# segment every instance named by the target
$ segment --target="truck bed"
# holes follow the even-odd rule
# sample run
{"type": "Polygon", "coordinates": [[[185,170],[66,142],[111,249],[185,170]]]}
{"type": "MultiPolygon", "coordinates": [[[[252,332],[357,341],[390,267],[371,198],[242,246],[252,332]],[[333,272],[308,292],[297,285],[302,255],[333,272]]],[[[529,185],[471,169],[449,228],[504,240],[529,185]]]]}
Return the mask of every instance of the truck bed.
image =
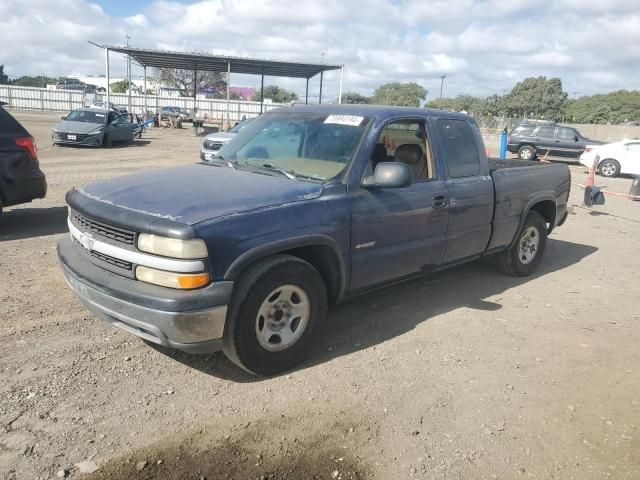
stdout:
{"type": "Polygon", "coordinates": [[[495,189],[495,205],[493,223],[493,234],[488,249],[490,251],[510,243],[518,229],[523,213],[531,203],[543,200],[549,200],[553,209],[557,204],[556,215],[564,215],[570,187],[570,173],[567,164],[552,163],[544,163],[533,161],[489,159],[489,166],[495,189]]]}

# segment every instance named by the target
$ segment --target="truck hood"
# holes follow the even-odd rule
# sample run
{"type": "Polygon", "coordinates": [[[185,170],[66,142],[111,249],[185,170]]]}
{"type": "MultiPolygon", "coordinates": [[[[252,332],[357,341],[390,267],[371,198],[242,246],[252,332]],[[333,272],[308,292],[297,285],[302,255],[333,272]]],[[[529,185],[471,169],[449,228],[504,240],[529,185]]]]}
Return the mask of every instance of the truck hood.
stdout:
{"type": "Polygon", "coordinates": [[[57,124],[55,128],[59,131],[63,132],[79,134],[86,134],[96,129],[105,127],[105,123],[97,123],[83,122],[71,121],[63,120],[57,124]]]}
{"type": "Polygon", "coordinates": [[[78,189],[81,194],[94,200],[139,213],[193,225],[208,220],[245,211],[315,198],[321,194],[323,185],[277,176],[266,175],[228,168],[200,164],[167,169],[147,171],[103,181],[78,189]]]}

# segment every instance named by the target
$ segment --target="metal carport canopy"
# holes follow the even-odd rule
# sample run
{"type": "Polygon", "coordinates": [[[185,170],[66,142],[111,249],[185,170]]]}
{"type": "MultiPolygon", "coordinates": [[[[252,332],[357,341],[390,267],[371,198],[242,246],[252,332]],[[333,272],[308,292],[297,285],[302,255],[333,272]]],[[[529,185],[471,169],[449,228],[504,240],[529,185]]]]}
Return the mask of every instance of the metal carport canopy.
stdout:
{"type": "Polygon", "coordinates": [[[230,65],[230,73],[238,73],[271,76],[303,78],[310,78],[322,72],[341,69],[343,65],[336,65],[282,61],[229,56],[194,53],[186,53],[110,45],[100,45],[110,51],[131,55],[142,67],[170,68],[205,71],[227,72],[230,65]]]}
{"type": "MultiPolygon", "coordinates": [[[[109,85],[109,51],[125,54],[137,61],[144,69],[145,109],[146,110],[146,67],[182,69],[194,71],[194,109],[196,102],[196,91],[195,84],[197,76],[197,71],[227,72],[227,84],[230,85],[230,73],[261,75],[261,103],[260,114],[263,110],[264,98],[263,93],[265,76],[274,76],[306,79],[305,103],[308,103],[309,79],[320,73],[319,103],[322,103],[323,72],[340,69],[340,75],[338,103],[341,103],[344,66],[325,64],[282,61],[197,53],[189,53],[137,48],[128,46],[108,45],[101,45],[90,41],[90,43],[104,49],[106,54],[105,58],[107,85],[109,85]]],[[[229,120],[229,91],[227,87],[227,123],[229,120]]],[[[107,102],[109,102],[109,87],[107,87],[107,102]]],[[[130,69],[128,69],[129,76],[128,80],[131,84],[130,69]]],[[[128,107],[131,108],[130,98],[128,107]]]]}

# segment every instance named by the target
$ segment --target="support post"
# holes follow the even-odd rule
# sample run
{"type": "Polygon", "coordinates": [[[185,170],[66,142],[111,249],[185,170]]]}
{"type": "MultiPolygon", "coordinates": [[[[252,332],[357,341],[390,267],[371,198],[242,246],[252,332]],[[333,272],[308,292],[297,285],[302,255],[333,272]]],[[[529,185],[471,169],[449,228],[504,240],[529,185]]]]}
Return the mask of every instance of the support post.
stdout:
{"type": "Polygon", "coordinates": [[[309,84],[309,77],[306,78],[306,83],[305,100],[305,104],[308,104],[308,100],[309,84]]]}
{"type": "Polygon", "coordinates": [[[129,114],[132,114],[131,92],[132,88],[131,81],[131,58],[129,54],[127,57],[127,81],[128,89],[127,87],[128,97],[128,110],[129,114]]]}
{"type": "Polygon", "coordinates": [[[338,100],[338,104],[341,104],[343,84],[344,65],[342,65],[340,71],[339,93],[338,100]]]}
{"type": "Polygon", "coordinates": [[[109,53],[109,49],[107,48],[105,49],[106,55],[105,54],[106,76],[106,96],[107,108],[109,108],[110,96],[110,84],[109,53]]]}
{"type": "Polygon", "coordinates": [[[197,65],[195,65],[194,69],[193,90],[194,90],[193,95],[193,107],[192,118],[195,118],[197,111],[196,97],[197,93],[197,65]]]}
{"type": "Polygon", "coordinates": [[[229,58],[227,61],[227,80],[226,99],[227,103],[226,104],[226,113],[227,131],[230,127],[230,116],[229,111],[230,107],[229,102],[230,104],[230,90],[231,84],[230,80],[231,66],[229,58]]]}
{"type": "Polygon", "coordinates": [[[263,112],[264,98],[264,72],[261,76],[261,87],[260,91],[261,93],[260,97],[261,99],[260,110],[260,114],[264,113],[263,112]]]}
{"type": "Polygon", "coordinates": [[[144,86],[143,84],[144,92],[144,115],[146,121],[146,116],[148,111],[147,94],[147,81],[146,66],[144,66],[143,69],[143,74],[144,80],[143,78],[144,86]]]}
{"type": "Polygon", "coordinates": [[[322,102],[322,97],[323,79],[323,73],[321,70],[320,75],[320,81],[319,98],[319,104],[323,103],[322,102]]]}

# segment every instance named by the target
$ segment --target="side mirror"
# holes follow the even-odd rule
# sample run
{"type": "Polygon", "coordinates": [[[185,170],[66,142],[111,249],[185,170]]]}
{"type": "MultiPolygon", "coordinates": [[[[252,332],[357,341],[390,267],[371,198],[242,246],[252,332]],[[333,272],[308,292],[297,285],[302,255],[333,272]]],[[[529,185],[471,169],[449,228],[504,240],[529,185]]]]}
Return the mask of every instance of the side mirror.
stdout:
{"type": "Polygon", "coordinates": [[[574,135],[574,140],[575,142],[579,141],[579,137],[576,135],[574,135]]]}
{"type": "Polygon", "coordinates": [[[367,189],[374,188],[401,188],[410,186],[413,181],[413,177],[410,167],[404,163],[398,162],[381,162],[376,167],[373,175],[365,178],[362,183],[362,187],[367,189]]]}
{"type": "Polygon", "coordinates": [[[65,120],[66,118],[66,116],[61,116],[60,118],[61,120],[65,120]]]}

